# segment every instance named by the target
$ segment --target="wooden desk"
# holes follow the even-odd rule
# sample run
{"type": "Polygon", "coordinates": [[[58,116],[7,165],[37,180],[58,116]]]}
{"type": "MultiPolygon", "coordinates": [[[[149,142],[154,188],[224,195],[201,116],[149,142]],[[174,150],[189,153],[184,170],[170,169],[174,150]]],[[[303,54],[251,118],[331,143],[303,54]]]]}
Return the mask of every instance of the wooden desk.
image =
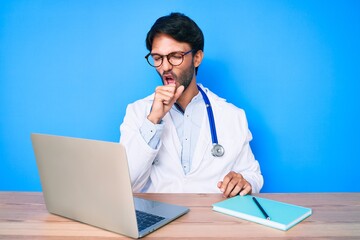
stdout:
{"type": "MultiPolygon", "coordinates": [[[[301,239],[305,238],[312,239],[360,239],[360,193],[336,193],[332,194],[258,194],[259,196],[313,208],[313,215],[308,218],[298,225],[285,232],[225,215],[212,211],[211,204],[223,200],[220,194],[137,194],[141,197],[187,206],[190,208],[190,212],[146,237],[150,239],[224,239],[228,238],[237,239],[301,239]]],[[[126,237],[80,223],[48,213],[45,207],[42,193],[32,192],[0,192],[0,239],[47,239],[51,240],[62,239],[68,240],[73,239],[126,239],[126,237]]]]}

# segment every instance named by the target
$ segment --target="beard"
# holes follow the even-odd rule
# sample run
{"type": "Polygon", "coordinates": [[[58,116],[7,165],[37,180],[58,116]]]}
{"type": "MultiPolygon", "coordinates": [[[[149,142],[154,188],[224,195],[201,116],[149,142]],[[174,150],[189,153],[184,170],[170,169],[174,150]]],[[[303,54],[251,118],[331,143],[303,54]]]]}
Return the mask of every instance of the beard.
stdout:
{"type": "Polygon", "coordinates": [[[161,74],[159,73],[164,85],[169,81],[168,78],[168,76],[171,76],[171,80],[170,81],[174,81],[180,85],[178,86],[183,85],[184,87],[184,92],[190,84],[193,78],[195,70],[195,67],[193,63],[186,69],[185,69],[177,75],[172,70],[164,72],[161,74]]]}

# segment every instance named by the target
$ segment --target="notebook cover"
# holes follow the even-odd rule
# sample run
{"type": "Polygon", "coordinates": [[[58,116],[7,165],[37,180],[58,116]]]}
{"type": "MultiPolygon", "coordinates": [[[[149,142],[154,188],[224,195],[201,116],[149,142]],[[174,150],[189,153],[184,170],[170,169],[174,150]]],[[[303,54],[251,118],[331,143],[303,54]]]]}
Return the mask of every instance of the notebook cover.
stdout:
{"type": "Polygon", "coordinates": [[[254,222],[285,231],[292,227],[306,218],[312,214],[312,209],[277,201],[264,198],[256,197],[256,198],[260,204],[269,216],[270,220],[266,219],[261,211],[257,206],[252,198],[254,196],[248,195],[244,196],[236,196],[217,203],[213,204],[213,210],[250,221],[254,222]]]}

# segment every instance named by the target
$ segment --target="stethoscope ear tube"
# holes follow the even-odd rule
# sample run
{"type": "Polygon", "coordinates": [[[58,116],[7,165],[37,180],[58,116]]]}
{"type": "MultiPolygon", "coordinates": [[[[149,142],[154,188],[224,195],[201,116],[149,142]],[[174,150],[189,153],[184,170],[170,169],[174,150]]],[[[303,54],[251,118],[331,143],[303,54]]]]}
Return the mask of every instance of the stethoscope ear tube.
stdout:
{"type": "Polygon", "coordinates": [[[213,147],[211,151],[212,155],[216,157],[220,157],[224,155],[224,149],[218,142],[216,130],[215,122],[213,113],[211,105],[209,100],[207,96],[200,86],[198,84],[197,86],[202,95],[206,106],[208,117],[210,127],[210,131],[212,139],[213,147]]]}

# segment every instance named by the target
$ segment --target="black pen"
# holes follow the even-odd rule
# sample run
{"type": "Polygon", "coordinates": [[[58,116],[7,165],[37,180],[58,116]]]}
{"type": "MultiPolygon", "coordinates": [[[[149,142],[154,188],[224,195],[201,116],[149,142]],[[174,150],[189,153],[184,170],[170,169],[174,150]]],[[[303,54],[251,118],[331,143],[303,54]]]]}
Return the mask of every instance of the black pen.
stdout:
{"type": "Polygon", "coordinates": [[[267,220],[270,220],[270,217],[269,216],[260,204],[255,197],[252,197],[252,198],[257,206],[261,211],[267,220]]]}

